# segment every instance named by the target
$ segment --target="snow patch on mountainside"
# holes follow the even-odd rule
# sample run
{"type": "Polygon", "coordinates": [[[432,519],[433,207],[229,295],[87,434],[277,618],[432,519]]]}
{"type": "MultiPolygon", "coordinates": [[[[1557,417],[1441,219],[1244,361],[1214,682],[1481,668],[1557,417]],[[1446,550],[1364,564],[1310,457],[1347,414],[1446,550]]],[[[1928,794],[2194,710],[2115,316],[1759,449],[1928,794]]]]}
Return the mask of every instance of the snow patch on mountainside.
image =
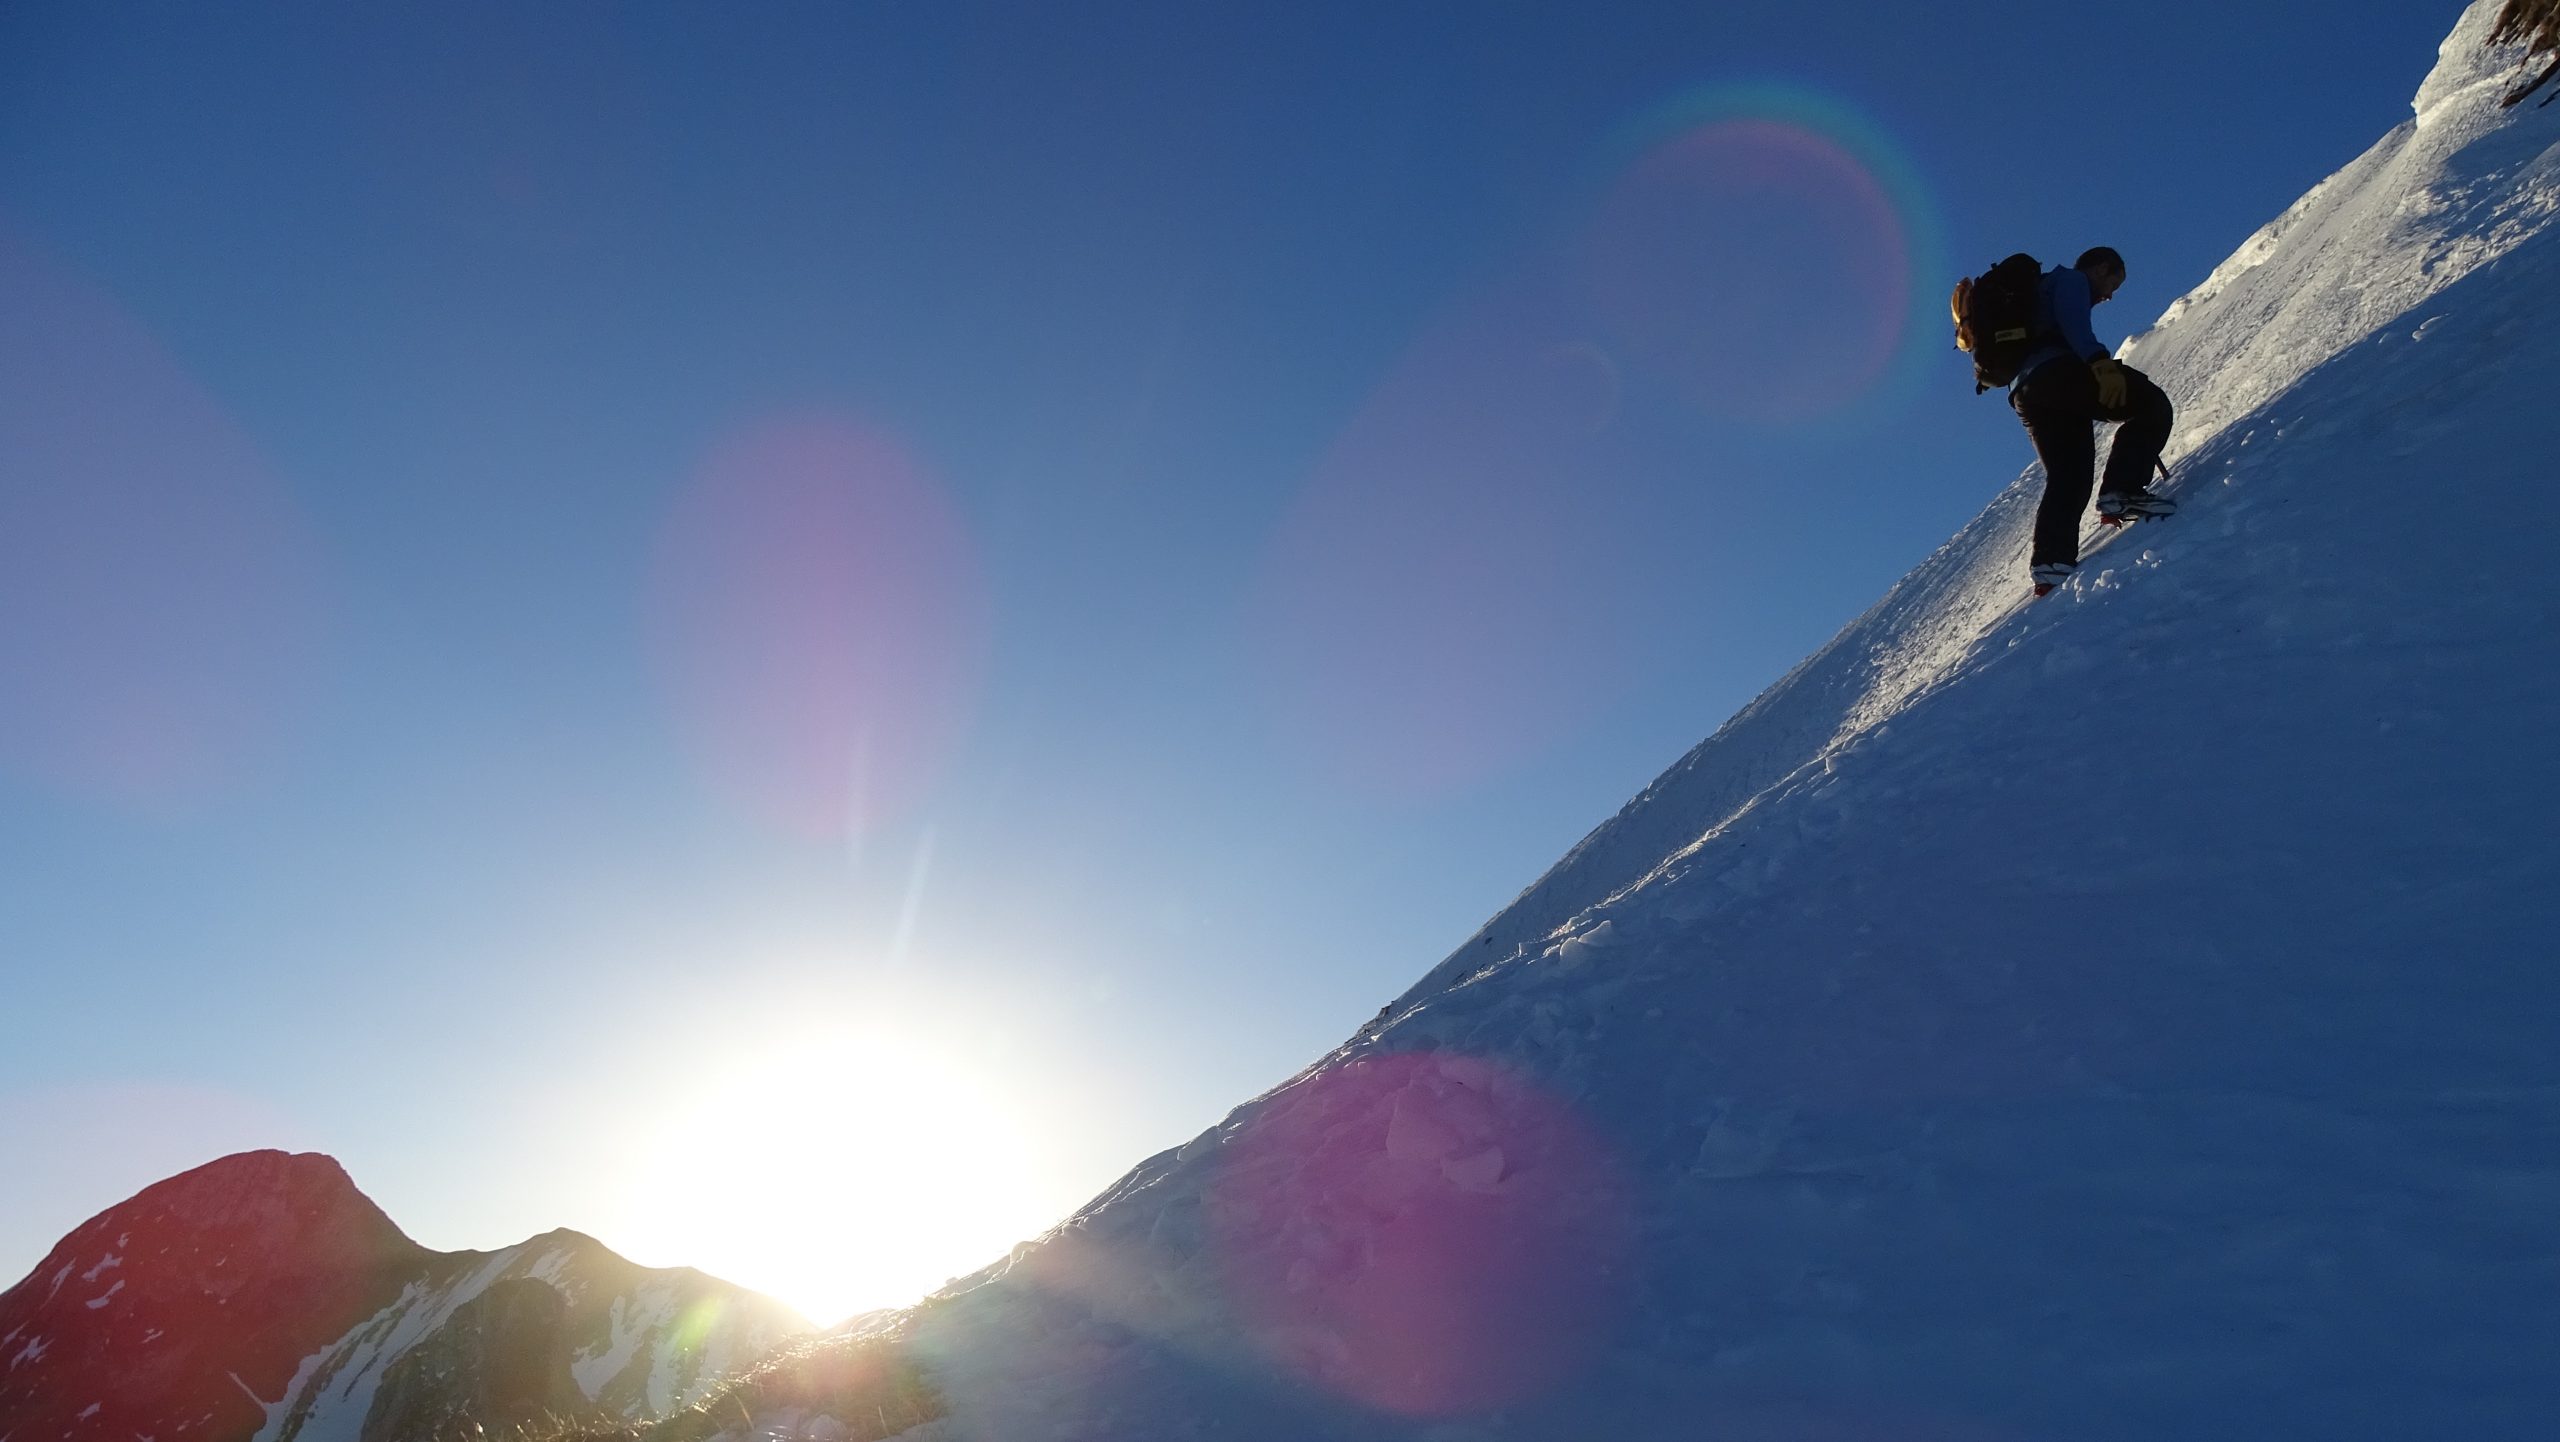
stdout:
{"type": "Polygon", "coordinates": [[[522,1247],[491,1254],[454,1281],[410,1283],[397,1299],[337,1343],[307,1359],[281,1399],[269,1406],[268,1422],[253,1442],[357,1442],[377,1388],[390,1365],[449,1320],[455,1310],[507,1275],[516,1266],[522,1247]]]}
{"type": "Polygon", "coordinates": [[[701,1327],[698,1300],[672,1284],[646,1285],[613,1300],[605,1341],[582,1353],[572,1364],[572,1375],[587,1398],[630,1415],[664,1416],[700,1400],[718,1382],[746,1368],[770,1352],[780,1337],[741,1329],[701,1327]]]}
{"type": "Polygon", "coordinates": [[[560,1231],[496,1253],[456,1253],[444,1260],[449,1276],[410,1284],[393,1303],[305,1361],[254,1442],[380,1442],[386,1420],[374,1416],[378,1393],[401,1360],[436,1337],[463,1307],[506,1281],[529,1280],[548,1285],[564,1296],[573,1335],[603,1334],[572,1346],[566,1367],[580,1394],[604,1412],[631,1422],[663,1416],[702,1398],[724,1378],[750,1365],[806,1326],[783,1310],[694,1273],[655,1272],[635,1267],[588,1237],[560,1231]]]}
{"type": "MultiPolygon", "coordinates": [[[[573,1363],[572,1374],[582,1393],[591,1398],[597,1397],[604,1386],[622,1373],[645,1346],[650,1344],[669,1318],[666,1302],[662,1298],[643,1308],[634,1308],[635,1298],[616,1297],[611,1307],[608,1340],[603,1349],[586,1355],[573,1363]]],[[[664,1405],[653,1397],[653,1406],[664,1411],[664,1405]]]]}

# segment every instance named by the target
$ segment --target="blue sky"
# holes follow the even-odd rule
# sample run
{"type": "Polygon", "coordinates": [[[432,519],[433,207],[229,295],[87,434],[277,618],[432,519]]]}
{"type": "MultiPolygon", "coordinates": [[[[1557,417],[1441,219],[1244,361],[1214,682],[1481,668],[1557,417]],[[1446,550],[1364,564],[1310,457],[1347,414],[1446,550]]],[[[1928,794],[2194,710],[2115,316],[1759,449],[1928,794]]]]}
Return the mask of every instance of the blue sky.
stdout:
{"type": "Polygon", "coordinates": [[[950,1226],[926,1282],[969,1267],[1338,1041],[1654,775],[1932,550],[2025,463],[2024,437],[1945,347],[1944,288],[2004,253],[2116,245],[2132,270],[2100,333],[2138,329],[2291,200],[2399,121],[2459,5],[2351,0],[2307,34],[2289,6],[1763,7],[1630,4],[230,7],[13,5],[1,13],[0,371],[0,1014],[0,1147],[24,1179],[0,1199],[0,1273],[12,1278],[83,1217],[160,1175],[242,1146],[328,1149],[422,1242],[484,1248],[575,1225],[652,1263],[697,1263],[819,1311],[895,1300],[904,1281],[806,1255],[920,1223],[870,1203],[799,1212],[752,1184],[729,1206],[663,1206],[708,1150],[803,1148],[838,1199],[954,1181],[1017,1203],[950,1226]],[[907,1087],[836,1055],[865,1045],[900,1062],[907,1087]],[[800,1255],[723,1246],[746,1233],[794,1235],[800,1255]]]}

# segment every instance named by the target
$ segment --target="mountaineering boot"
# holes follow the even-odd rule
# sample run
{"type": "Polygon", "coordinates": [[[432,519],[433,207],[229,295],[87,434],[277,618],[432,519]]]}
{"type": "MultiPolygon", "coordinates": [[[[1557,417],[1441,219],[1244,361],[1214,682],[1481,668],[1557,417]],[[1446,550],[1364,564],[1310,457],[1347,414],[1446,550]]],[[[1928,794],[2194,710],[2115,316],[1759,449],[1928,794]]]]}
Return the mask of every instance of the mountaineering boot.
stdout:
{"type": "Polygon", "coordinates": [[[2076,571],[2076,564],[2068,562],[2050,562],[2034,565],[2031,569],[2031,577],[2034,587],[2033,594],[2037,597],[2045,596],[2058,585],[2068,581],[2076,571]]]}
{"type": "Polygon", "coordinates": [[[2144,489],[2129,491],[2102,491],[2097,501],[2097,510],[2103,524],[2117,525],[2136,520],[2164,518],[2174,514],[2177,508],[2175,500],[2144,489]]]}

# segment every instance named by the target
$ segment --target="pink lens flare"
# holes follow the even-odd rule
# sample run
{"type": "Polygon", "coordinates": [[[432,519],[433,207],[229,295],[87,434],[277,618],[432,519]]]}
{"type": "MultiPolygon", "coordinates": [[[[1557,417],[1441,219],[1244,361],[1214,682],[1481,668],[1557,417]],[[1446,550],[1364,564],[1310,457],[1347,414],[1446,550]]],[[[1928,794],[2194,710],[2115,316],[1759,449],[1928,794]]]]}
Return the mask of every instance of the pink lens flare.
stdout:
{"type": "Polygon", "coordinates": [[[0,450],[0,698],[0,768],[86,799],[153,814],[199,806],[271,757],[318,675],[327,639],[327,566],[319,536],[247,434],[131,314],[105,293],[0,232],[0,450]]]}
{"type": "Polygon", "coordinates": [[[1665,376],[1694,406],[1724,418],[1786,424],[1817,418],[1854,402],[1887,371],[1907,321],[1910,296],[1910,242],[1902,218],[1884,186],[1852,152],[1821,134],[1784,121],[1743,117],[1700,126],[1651,149],[1602,197],[1582,241],[1581,258],[1589,293],[1632,362],[1665,376]]]}
{"type": "Polygon", "coordinates": [[[926,794],[967,719],[982,659],[987,617],[977,560],[960,519],[929,474],[888,433],[835,415],[814,414],[766,420],[714,449],[673,504],[656,550],[649,622],[656,655],[680,722],[715,782],[762,819],[810,839],[859,835],[903,812],[926,794]]]}
{"type": "Polygon", "coordinates": [[[1458,1416],[1527,1402],[1574,1375],[1605,1341],[1623,1301],[1629,1233],[1627,1200],[1613,1158],[1569,1107],[1492,1063],[1455,1054],[1409,1053],[1363,1058],[1308,1078],[1267,1102],[1234,1141],[1210,1192],[1208,1220],[1232,1303],[1245,1329],[1267,1354],[1309,1382],[1382,1411],[1416,1417],[1458,1416]]]}
{"type": "Polygon", "coordinates": [[[1250,637],[1281,741],[1344,783],[1373,795],[1423,799],[1453,793],[1529,760],[1590,722],[1632,681],[1632,636],[1613,489],[1621,471],[1613,425],[1621,398],[1615,361],[1585,338],[1548,287],[1521,283],[1474,301],[1445,318],[1409,350],[1331,446],[1269,545],[1251,598],[1250,637]]]}

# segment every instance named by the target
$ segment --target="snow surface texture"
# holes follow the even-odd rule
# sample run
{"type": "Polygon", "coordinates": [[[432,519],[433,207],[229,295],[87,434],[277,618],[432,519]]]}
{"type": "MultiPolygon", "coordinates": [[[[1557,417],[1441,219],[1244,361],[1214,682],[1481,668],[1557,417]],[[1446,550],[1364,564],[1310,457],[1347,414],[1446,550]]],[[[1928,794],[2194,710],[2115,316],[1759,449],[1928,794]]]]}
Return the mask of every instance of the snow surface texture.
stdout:
{"type": "MultiPolygon", "coordinates": [[[[2482,49],[2495,0],[2461,20],[2407,122],[2261,232],[2124,352],[2179,401],[2177,518],[2100,541],[2069,587],[2029,604],[2022,569],[2039,478],[2031,471],[1873,609],[1683,760],[1337,1054],[1130,1175],[1063,1228],[899,1322],[867,1328],[924,1358],[953,1414],[909,1436],[939,1442],[1104,1438],[2026,1439],[2548,1437],[2560,1410],[2560,904],[2560,638],[2554,638],[2552,380],[2560,371],[2560,111],[2495,105],[2515,56],[2482,49]]],[[[831,1436],[829,1418],[765,1417],[757,1436],[831,1436]]]]}

